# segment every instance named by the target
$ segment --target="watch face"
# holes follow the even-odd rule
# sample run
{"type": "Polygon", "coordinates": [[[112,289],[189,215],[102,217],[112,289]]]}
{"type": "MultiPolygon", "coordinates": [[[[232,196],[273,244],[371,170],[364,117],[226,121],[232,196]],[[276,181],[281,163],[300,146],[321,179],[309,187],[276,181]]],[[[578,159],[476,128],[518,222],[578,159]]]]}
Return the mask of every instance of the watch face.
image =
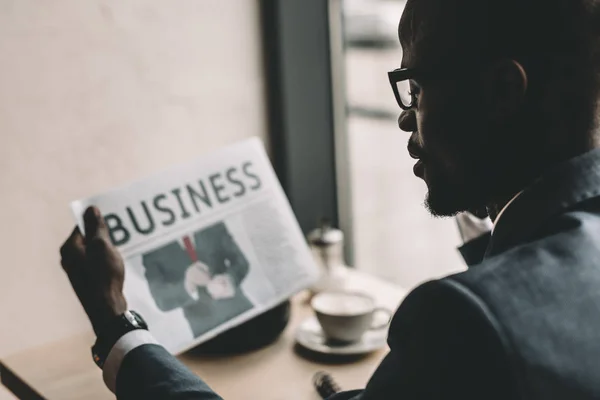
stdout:
{"type": "Polygon", "coordinates": [[[125,318],[135,327],[140,327],[141,325],[139,320],[136,316],[135,314],[134,314],[130,311],[126,311],[124,314],[125,318]]]}
{"type": "Polygon", "coordinates": [[[129,310],[124,313],[125,317],[130,324],[135,328],[148,329],[147,323],[144,320],[138,313],[132,310],[129,310]]]}
{"type": "Polygon", "coordinates": [[[106,358],[117,340],[127,333],[137,329],[148,329],[148,326],[141,316],[134,311],[128,310],[116,318],[112,323],[107,325],[105,330],[98,335],[96,342],[92,348],[92,352],[94,360],[99,367],[102,368],[106,358]]]}

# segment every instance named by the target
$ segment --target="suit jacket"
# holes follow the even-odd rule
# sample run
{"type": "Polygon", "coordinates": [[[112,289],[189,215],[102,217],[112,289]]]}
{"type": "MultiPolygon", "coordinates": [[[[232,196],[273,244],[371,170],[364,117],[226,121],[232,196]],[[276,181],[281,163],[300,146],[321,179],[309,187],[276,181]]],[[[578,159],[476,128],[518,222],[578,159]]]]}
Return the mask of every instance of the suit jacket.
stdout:
{"type": "Polygon", "coordinates": [[[182,307],[193,333],[197,337],[224,322],[252,308],[252,304],[246,297],[239,286],[249,271],[249,263],[223,223],[218,223],[200,231],[194,233],[196,255],[201,262],[208,266],[210,275],[227,274],[231,279],[235,287],[235,296],[227,299],[213,300],[205,287],[198,288],[198,300],[193,299],[186,291],[184,285],[186,271],[192,262],[187,253],[177,242],[171,242],[143,256],[142,261],[145,268],[145,274],[152,295],[158,308],[165,312],[177,308],[182,307]]]}
{"type": "MultiPolygon", "coordinates": [[[[363,390],[337,394],[331,400],[414,399],[554,399],[583,400],[600,398],[600,150],[594,150],[548,171],[514,200],[497,222],[492,236],[462,250],[471,265],[467,271],[423,284],[410,293],[396,312],[389,330],[390,351],[363,390]]],[[[132,399],[141,394],[130,390],[133,381],[146,399],[219,399],[200,381],[158,347],[146,345],[138,348],[125,358],[117,379],[118,399],[132,399]],[[144,363],[153,378],[145,379],[144,363]]]]}

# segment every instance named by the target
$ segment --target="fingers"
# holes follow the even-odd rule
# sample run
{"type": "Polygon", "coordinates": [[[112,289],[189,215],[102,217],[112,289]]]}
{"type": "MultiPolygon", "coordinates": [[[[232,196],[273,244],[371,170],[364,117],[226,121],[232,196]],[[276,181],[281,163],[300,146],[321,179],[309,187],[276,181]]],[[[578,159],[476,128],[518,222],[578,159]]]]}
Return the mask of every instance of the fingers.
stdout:
{"type": "Polygon", "coordinates": [[[91,206],[86,209],[83,217],[84,221],[86,240],[92,240],[95,238],[101,238],[109,241],[109,234],[108,229],[103,218],[99,209],[95,206],[91,206]]]}
{"type": "Polygon", "coordinates": [[[99,209],[94,206],[90,206],[85,210],[83,217],[86,236],[85,237],[86,255],[91,265],[100,264],[105,265],[110,251],[110,242],[108,239],[108,234],[107,229],[99,209]]]}
{"type": "Polygon", "coordinates": [[[108,229],[102,216],[99,209],[96,207],[92,206],[86,209],[83,217],[86,235],[85,240],[85,247],[86,265],[94,279],[106,285],[100,289],[108,291],[113,287],[122,290],[124,277],[124,265],[120,254],[111,241],[108,229]]]}
{"type": "Polygon", "coordinates": [[[78,227],[75,227],[70,236],[60,248],[61,262],[62,267],[66,274],[75,292],[84,308],[87,310],[88,302],[86,295],[89,291],[87,287],[85,268],[85,250],[84,239],[78,227]]]}
{"type": "Polygon", "coordinates": [[[84,240],[82,235],[78,227],[75,227],[70,236],[60,248],[61,262],[62,265],[65,270],[70,269],[75,266],[84,259],[85,255],[85,249],[84,240]]]}
{"type": "Polygon", "coordinates": [[[209,267],[205,264],[201,262],[197,262],[197,266],[204,272],[208,274],[210,273],[209,267]]]}

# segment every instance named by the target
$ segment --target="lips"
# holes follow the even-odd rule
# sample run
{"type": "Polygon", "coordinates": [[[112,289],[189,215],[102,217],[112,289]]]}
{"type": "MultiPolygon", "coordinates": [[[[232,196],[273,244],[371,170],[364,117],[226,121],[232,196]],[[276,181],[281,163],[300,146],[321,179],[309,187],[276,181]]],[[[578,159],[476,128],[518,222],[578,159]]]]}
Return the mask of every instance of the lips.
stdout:
{"type": "Polygon", "coordinates": [[[424,179],[425,169],[425,165],[423,161],[422,160],[418,160],[413,167],[413,171],[414,175],[420,178],[424,179]]]}

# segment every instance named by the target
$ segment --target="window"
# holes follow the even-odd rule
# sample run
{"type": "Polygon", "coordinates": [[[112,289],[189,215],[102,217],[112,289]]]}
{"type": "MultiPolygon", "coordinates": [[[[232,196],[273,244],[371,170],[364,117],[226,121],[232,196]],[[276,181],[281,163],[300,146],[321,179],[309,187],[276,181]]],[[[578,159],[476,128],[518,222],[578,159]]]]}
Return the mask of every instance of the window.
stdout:
{"type": "Polygon", "coordinates": [[[320,218],[327,218],[345,231],[349,263],[357,268],[394,281],[408,289],[423,281],[465,268],[455,247],[459,244],[459,235],[454,221],[450,219],[433,219],[422,205],[426,192],[425,184],[412,174],[413,161],[408,155],[406,148],[409,135],[399,130],[396,121],[400,111],[388,82],[387,72],[398,67],[401,61],[401,51],[397,37],[397,25],[404,6],[403,0],[348,0],[308,1],[265,0],[261,3],[266,65],[270,138],[275,168],[302,228],[306,233],[315,228],[320,218]]]}
{"type": "Polygon", "coordinates": [[[409,134],[398,129],[397,118],[401,111],[396,102],[388,81],[387,72],[401,66],[401,50],[397,36],[397,27],[404,5],[404,0],[341,0],[342,52],[341,56],[345,72],[345,89],[346,119],[344,132],[337,132],[346,136],[348,154],[338,161],[338,168],[347,168],[349,172],[351,204],[349,215],[352,225],[353,264],[358,268],[394,281],[408,288],[426,280],[464,269],[464,264],[455,248],[461,243],[455,222],[451,219],[432,218],[423,205],[426,192],[425,183],[414,176],[412,170],[415,161],[409,157],[406,148],[409,134]]]}

